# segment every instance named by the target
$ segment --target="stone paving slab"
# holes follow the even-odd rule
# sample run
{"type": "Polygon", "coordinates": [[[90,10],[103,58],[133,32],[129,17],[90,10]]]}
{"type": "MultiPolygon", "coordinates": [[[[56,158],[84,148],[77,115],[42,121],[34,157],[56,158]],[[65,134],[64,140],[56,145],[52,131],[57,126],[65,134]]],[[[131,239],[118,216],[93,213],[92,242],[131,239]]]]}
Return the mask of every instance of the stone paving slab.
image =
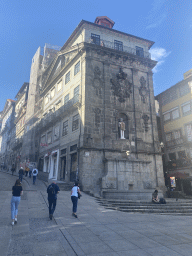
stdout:
{"type": "Polygon", "coordinates": [[[102,206],[98,204],[94,198],[84,194],[78,203],[78,218],[71,217],[72,205],[69,191],[60,191],[58,196],[57,205],[53,220],[51,222],[48,215],[46,185],[38,179],[36,185],[32,185],[32,180],[28,178],[24,178],[22,184],[24,191],[24,196],[19,205],[18,224],[12,227],[11,222],[10,204],[11,198],[11,189],[17,177],[13,176],[8,173],[4,173],[0,172],[0,177],[5,183],[0,190],[0,255],[5,256],[47,256],[77,256],[75,255],[84,256],[116,256],[120,255],[139,256],[162,256],[167,255],[172,256],[187,255],[191,256],[192,246],[192,217],[188,216],[181,216],[129,213],[106,209],[102,206]]]}

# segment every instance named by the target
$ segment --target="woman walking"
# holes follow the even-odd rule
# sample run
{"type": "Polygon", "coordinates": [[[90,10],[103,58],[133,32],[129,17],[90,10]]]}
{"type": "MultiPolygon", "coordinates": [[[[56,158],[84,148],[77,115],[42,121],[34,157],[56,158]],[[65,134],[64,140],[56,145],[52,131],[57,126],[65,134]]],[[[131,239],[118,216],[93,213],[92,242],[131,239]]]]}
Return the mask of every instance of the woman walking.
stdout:
{"type": "Polygon", "coordinates": [[[12,225],[16,224],[17,222],[18,206],[20,202],[20,197],[23,193],[23,189],[22,188],[20,179],[17,179],[14,186],[12,188],[12,196],[13,194],[11,201],[11,211],[12,225]]]}
{"type": "Polygon", "coordinates": [[[73,205],[72,212],[73,210],[72,216],[76,217],[77,219],[77,213],[76,215],[77,210],[78,196],[78,192],[81,196],[80,190],[78,186],[78,182],[75,182],[75,183],[72,189],[71,194],[71,198],[73,205]]]}

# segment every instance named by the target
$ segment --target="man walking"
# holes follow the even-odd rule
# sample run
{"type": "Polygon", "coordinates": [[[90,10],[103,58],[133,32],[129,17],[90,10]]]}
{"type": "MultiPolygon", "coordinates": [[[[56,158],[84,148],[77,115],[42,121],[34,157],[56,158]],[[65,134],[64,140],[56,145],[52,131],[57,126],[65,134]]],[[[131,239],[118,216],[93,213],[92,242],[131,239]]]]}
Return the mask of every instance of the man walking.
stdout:
{"type": "Polygon", "coordinates": [[[13,164],[11,169],[12,175],[13,175],[15,171],[15,166],[13,164]]]}
{"type": "Polygon", "coordinates": [[[52,220],[53,214],[55,210],[56,206],[57,198],[57,194],[58,194],[60,190],[58,184],[57,186],[56,182],[53,181],[48,187],[47,190],[48,195],[49,211],[49,216],[50,220],[52,220]]]}
{"type": "Polygon", "coordinates": [[[33,180],[33,185],[35,185],[36,179],[38,174],[38,170],[39,169],[35,168],[32,170],[33,180]]]}
{"type": "Polygon", "coordinates": [[[19,172],[19,178],[22,183],[22,181],[24,173],[23,167],[20,167],[19,172]]]}

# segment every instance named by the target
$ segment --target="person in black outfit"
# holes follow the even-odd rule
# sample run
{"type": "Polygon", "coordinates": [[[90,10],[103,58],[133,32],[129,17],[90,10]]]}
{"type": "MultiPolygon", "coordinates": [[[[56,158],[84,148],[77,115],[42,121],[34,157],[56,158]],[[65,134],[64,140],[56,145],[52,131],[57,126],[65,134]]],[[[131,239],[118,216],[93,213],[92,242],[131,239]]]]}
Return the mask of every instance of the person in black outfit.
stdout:
{"type": "Polygon", "coordinates": [[[23,189],[22,188],[20,179],[17,179],[14,186],[12,188],[12,196],[13,194],[11,201],[11,211],[12,225],[16,224],[17,222],[18,206],[20,202],[20,197],[23,193],[23,189]]]}
{"type": "Polygon", "coordinates": [[[50,220],[52,220],[53,214],[55,210],[56,206],[57,198],[57,194],[58,194],[60,190],[58,184],[57,186],[56,182],[53,181],[48,187],[47,190],[48,195],[49,211],[49,216],[50,220]]]}
{"type": "Polygon", "coordinates": [[[19,170],[19,178],[22,183],[22,181],[24,173],[23,167],[22,166],[19,170]]]}
{"type": "Polygon", "coordinates": [[[15,169],[14,164],[11,169],[12,174],[12,176],[15,171],[15,169]]]}

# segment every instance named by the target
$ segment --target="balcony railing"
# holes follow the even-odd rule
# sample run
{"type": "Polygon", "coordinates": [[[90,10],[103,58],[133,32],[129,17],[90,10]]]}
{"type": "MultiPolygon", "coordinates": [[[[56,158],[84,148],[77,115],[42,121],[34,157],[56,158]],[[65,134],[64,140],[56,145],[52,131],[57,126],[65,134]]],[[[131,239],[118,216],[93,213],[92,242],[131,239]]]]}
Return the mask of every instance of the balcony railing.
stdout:
{"type": "Polygon", "coordinates": [[[166,146],[169,147],[170,147],[182,144],[187,142],[186,138],[182,136],[183,137],[181,137],[177,139],[171,140],[166,142],[166,146]]]}
{"type": "Polygon", "coordinates": [[[122,45],[119,46],[121,47],[116,47],[118,46],[113,43],[115,42],[111,42],[106,40],[100,39],[101,40],[96,42],[98,43],[93,43],[95,42],[91,39],[93,38],[89,38],[89,39],[85,41],[88,43],[99,45],[103,47],[109,48],[112,49],[119,51],[127,52],[128,53],[139,56],[140,57],[148,58],[151,59],[151,54],[148,52],[143,50],[142,54],[140,53],[139,55],[136,51],[136,48],[129,47],[122,45]]]}
{"type": "Polygon", "coordinates": [[[21,137],[16,139],[15,139],[11,147],[13,151],[14,150],[17,149],[19,146],[20,148],[23,142],[23,138],[21,137]]]}
{"type": "Polygon", "coordinates": [[[62,106],[57,110],[54,110],[46,115],[46,116],[42,118],[41,123],[43,127],[47,125],[52,122],[54,122],[60,117],[61,117],[70,110],[73,110],[71,109],[76,108],[81,105],[81,95],[79,94],[75,96],[70,100],[62,106]]]}

